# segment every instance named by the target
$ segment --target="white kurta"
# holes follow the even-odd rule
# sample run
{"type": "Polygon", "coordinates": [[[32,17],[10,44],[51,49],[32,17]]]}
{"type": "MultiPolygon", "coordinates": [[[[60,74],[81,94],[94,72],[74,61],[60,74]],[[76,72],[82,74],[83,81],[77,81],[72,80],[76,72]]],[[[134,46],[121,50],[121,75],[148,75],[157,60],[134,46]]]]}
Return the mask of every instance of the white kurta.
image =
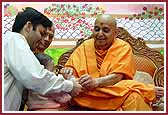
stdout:
{"type": "Polygon", "coordinates": [[[68,80],[66,80],[61,76],[57,76],[53,73],[48,71],[49,70],[44,69],[44,66],[40,65],[39,61],[36,58],[30,48],[25,38],[25,37],[18,33],[11,32],[7,32],[3,37],[4,41],[3,48],[4,46],[4,111],[18,111],[21,103],[22,93],[24,87],[35,91],[41,94],[52,93],[56,92],[57,93],[62,91],[69,92],[72,90],[73,86],[73,82],[68,80]]]}

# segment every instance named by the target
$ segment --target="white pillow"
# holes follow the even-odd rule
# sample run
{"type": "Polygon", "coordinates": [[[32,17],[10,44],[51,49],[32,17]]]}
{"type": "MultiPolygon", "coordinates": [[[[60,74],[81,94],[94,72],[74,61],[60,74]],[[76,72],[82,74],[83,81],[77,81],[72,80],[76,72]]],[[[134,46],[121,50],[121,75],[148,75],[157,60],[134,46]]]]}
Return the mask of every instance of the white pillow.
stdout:
{"type": "Polygon", "coordinates": [[[140,71],[136,71],[136,72],[133,79],[134,80],[145,83],[146,84],[154,84],[154,82],[152,76],[148,73],[140,71]]]}

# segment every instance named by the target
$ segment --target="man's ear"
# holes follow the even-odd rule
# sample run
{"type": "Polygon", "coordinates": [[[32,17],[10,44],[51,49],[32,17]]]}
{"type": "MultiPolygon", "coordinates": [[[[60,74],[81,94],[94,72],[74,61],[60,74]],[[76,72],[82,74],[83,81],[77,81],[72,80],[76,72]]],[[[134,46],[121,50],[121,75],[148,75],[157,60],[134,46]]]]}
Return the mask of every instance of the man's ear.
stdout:
{"type": "Polygon", "coordinates": [[[115,37],[117,37],[119,33],[119,28],[117,26],[115,32],[115,37]]]}
{"type": "Polygon", "coordinates": [[[29,21],[25,24],[25,30],[28,34],[31,30],[32,32],[33,27],[32,23],[29,21]]]}

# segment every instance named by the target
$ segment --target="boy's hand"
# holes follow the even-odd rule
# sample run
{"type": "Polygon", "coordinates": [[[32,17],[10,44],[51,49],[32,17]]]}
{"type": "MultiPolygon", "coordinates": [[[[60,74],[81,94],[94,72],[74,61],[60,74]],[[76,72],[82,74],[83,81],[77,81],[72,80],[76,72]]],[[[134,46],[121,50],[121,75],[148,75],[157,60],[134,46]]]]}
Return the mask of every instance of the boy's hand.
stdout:
{"type": "Polygon", "coordinates": [[[66,80],[69,76],[73,75],[73,69],[69,67],[65,67],[61,69],[60,72],[64,77],[66,80]]]}

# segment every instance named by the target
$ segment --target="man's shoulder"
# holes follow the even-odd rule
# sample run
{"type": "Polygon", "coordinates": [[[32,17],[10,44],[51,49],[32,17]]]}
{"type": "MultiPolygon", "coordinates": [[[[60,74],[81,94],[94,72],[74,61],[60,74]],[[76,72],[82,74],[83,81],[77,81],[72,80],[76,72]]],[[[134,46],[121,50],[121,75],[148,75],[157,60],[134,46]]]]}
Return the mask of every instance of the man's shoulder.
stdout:
{"type": "Polygon", "coordinates": [[[88,39],[86,40],[78,46],[82,47],[90,46],[94,45],[94,39],[88,39]]]}
{"type": "Polygon", "coordinates": [[[121,39],[117,38],[116,40],[116,44],[123,47],[131,47],[129,43],[121,39]]]}
{"type": "Polygon", "coordinates": [[[119,38],[115,38],[117,39],[115,40],[121,44],[129,44],[127,42],[119,38]]]}
{"type": "Polygon", "coordinates": [[[7,36],[18,35],[20,34],[15,32],[9,31],[5,31],[7,32],[3,35],[7,36]]]}
{"type": "Polygon", "coordinates": [[[28,47],[29,49],[29,46],[25,37],[19,33],[13,32],[9,31],[11,32],[6,32],[4,35],[4,44],[6,44],[8,46],[7,44],[11,45],[12,43],[15,47],[16,49],[16,47],[22,49],[23,49],[28,47]],[[17,45],[14,45],[15,44],[17,45]]]}
{"type": "Polygon", "coordinates": [[[94,48],[94,39],[88,39],[84,41],[75,49],[75,53],[77,51],[83,51],[85,49],[90,49],[94,48]]]}
{"type": "Polygon", "coordinates": [[[15,32],[7,31],[4,35],[5,39],[9,39],[16,40],[26,40],[24,36],[22,34],[15,32]],[[16,38],[17,38],[18,39],[16,39],[16,38]]]}
{"type": "Polygon", "coordinates": [[[91,43],[95,42],[94,41],[93,37],[92,39],[88,39],[84,41],[84,44],[91,43]]]}
{"type": "Polygon", "coordinates": [[[4,34],[4,38],[7,40],[24,40],[26,38],[24,36],[19,33],[15,32],[8,31],[4,34]]]}

